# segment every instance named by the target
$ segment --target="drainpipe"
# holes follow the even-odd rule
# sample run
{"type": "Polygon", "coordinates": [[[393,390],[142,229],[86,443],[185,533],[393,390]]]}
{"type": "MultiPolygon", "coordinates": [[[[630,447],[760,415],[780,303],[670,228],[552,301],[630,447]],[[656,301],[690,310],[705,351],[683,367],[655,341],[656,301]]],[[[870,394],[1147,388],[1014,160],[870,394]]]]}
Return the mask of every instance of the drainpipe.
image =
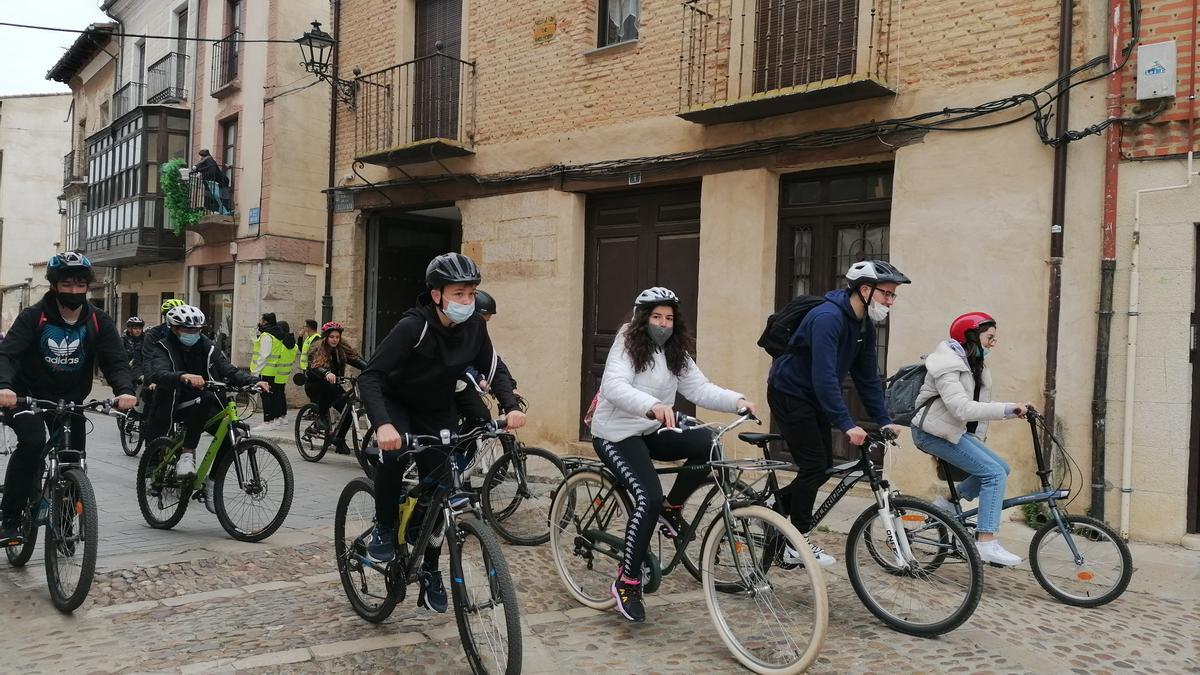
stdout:
{"type": "MultiPolygon", "coordinates": [[[[1091,514],[1098,519],[1105,520],[1104,504],[1106,484],[1105,471],[1107,386],[1113,305],[1113,291],[1116,263],[1116,219],[1118,192],[1118,168],[1120,157],[1121,125],[1112,125],[1107,130],[1103,192],[1101,273],[1092,405],[1091,514]]],[[[1109,74],[1107,84],[1107,117],[1112,118],[1121,116],[1121,73],[1117,71],[1122,57],[1120,48],[1122,0],[1109,0],[1109,74]]]]}
{"type": "MultiPolygon", "coordinates": [[[[324,286],[321,311],[322,323],[333,320],[332,273],[332,253],[334,226],[334,192],[336,147],[337,125],[337,86],[331,86],[329,115],[330,121],[327,184],[331,189],[327,191],[325,248],[324,255],[324,286]]],[[[339,76],[340,16],[341,0],[332,0],[332,37],[334,41],[331,58],[334,78],[339,76]]]]}
{"type": "MultiPolygon", "coordinates": [[[[1050,280],[1048,294],[1046,358],[1043,394],[1046,425],[1043,440],[1043,448],[1050,448],[1050,435],[1054,429],[1055,417],[1056,385],[1061,305],[1062,273],[1062,264],[1064,253],[1065,206],[1067,183],[1067,164],[1069,144],[1061,141],[1054,147],[1050,256],[1050,280]]],[[[1060,6],[1059,51],[1058,70],[1061,77],[1057,86],[1056,127],[1055,136],[1061,140],[1069,129],[1069,85],[1066,77],[1071,68],[1071,58],[1073,15],[1073,2],[1063,1],[1060,6]]]]}

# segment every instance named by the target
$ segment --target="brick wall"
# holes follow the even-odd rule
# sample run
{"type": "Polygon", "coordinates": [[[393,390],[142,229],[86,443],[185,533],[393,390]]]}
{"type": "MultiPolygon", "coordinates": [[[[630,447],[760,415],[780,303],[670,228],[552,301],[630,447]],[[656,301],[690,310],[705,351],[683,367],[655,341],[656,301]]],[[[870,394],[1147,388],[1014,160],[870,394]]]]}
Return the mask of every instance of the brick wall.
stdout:
{"type": "MultiPolygon", "coordinates": [[[[1126,128],[1122,140],[1122,152],[1126,158],[1141,158],[1182,154],[1188,151],[1187,125],[1190,109],[1190,79],[1197,77],[1197,65],[1193,61],[1193,47],[1191,43],[1192,23],[1198,19],[1193,15],[1191,0],[1156,1],[1143,4],[1141,40],[1144,45],[1176,39],[1177,55],[1176,71],[1177,75],[1176,95],[1164,112],[1149,122],[1126,128]]],[[[1123,72],[1122,83],[1125,116],[1152,110],[1157,103],[1142,104],[1136,101],[1136,75],[1139,71],[1136,48],[1123,72]]],[[[1122,38],[1123,42],[1129,38],[1127,26],[1122,38]]]]}

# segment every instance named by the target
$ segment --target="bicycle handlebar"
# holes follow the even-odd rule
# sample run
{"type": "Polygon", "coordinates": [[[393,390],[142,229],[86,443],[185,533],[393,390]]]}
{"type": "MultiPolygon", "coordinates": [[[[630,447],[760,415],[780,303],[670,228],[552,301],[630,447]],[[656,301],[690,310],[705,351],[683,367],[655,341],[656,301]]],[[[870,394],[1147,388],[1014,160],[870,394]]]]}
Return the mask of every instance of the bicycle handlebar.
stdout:
{"type": "Polygon", "coordinates": [[[111,413],[115,407],[115,399],[96,399],[83,403],[75,403],[63,400],[58,401],[28,397],[18,397],[17,405],[33,413],[62,412],[80,413],[90,411],[107,415],[111,413]]]}
{"type": "MultiPolygon", "coordinates": [[[[400,456],[419,453],[429,449],[456,449],[463,444],[484,436],[495,435],[506,427],[507,422],[503,417],[482,425],[471,431],[461,434],[454,433],[447,429],[443,429],[439,435],[424,435],[407,433],[402,435],[403,443],[401,449],[394,451],[385,451],[390,454],[396,454],[400,456]]],[[[379,457],[385,452],[381,449],[375,444],[364,449],[364,453],[373,457],[379,457]]]]}
{"type": "Polygon", "coordinates": [[[206,391],[221,392],[233,391],[238,393],[253,392],[261,392],[261,389],[255,384],[244,386],[238,386],[218,381],[206,381],[202,390],[206,391]]]}

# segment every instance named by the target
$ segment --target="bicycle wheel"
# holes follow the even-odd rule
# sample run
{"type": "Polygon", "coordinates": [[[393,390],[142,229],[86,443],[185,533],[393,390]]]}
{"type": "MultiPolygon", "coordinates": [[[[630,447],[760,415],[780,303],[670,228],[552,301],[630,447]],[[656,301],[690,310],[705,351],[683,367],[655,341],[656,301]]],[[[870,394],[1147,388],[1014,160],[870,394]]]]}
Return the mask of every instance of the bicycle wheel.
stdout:
{"type": "Polygon", "coordinates": [[[73,612],[86,598],[93,580],[98,546],[98,511],[92,487],[85,473],[81,469],[70,468],[62,472],[55,485],[45,543],[45,566],[52,604],[63,613],[73,612]]]}
{"type": "Polygon", "coordinates": [[[1048,593],[1067,604],[1082,607],[1095,607],[1103,605],[1119,597],[1127,589],[1133,570],[1132,559],[1128,547],[1115,531],[1101,521],[1087,516],[1063,514],[1062,519],[1067,530],[1061,530],[1053,519],[1038,529],[1031,541],[1029,559],[1035,578],[1048,593]],[[1068,543],[1068,537],[1079,552],[1082,561],[1077,562],[1068,543]]]}
{"type": "Polygon", "coordinates": [[[339,498],[336,511],[334,529],[335,556],[342,585],[354,611],[365,620],[375,623],[382,622],[390,616],[400,598],[393,590],[393,574],[390,568],[398,563],[383,565],[366,562],[366,540],[375,522],[375,507],[374,484],[371,479],[359,477],[350,481],[343,490],[339,498]]]}
{"type": "MultiPolygon", "coordinates": [[[[686,546],[681,561],[683,565],[696,581],[702,581],[701,566],[701,558],[703,551],[703,543],[708,534],[700,535],[700,525],[707,522],[711,530],[714,517],[722,512],[724,497],[719,487],[715,485],[708,485],[696,490],[685,502],[683,511],[685,520],[690,525],[694,524],[696,528],[686,546]]],[[[740,496],[750,500],[754,499],[757,495],[750,486],[739,480],[734,487],[735,496],[740,496]]]]}
{"type": "MultiPolygon", "coordinates": [[[[19,546],[10,546],[5,548],[6,556],[10,565],[14,567],[23,567],[29,560],[35,551],[39,529],[34,518],[32,505],[22,511],[20,526],[24,542],[19,546]]],[[[37,498],[40,499],[40,493],[37,498]]]]}
{"type": "Polygon", "coordinates": [[[165,436],[151,442],[139,462],[136,488],[139,507],[145,521],[154,529],[171,529],[183,518],[192,492],[188,480],[177,478],[175,472],[175,457],[173,453],[174,442],[165,436]]]}
{"type": "Polygon", "coordinates": [[[823,575],[805,539],[786,518],[763,506],[747,506],[733,510],[728,524],[722,512],[718,514],[704,539],[701,565],[706,604],[715,626],[726,646],[741,664],[754,672],[782,675],[801,672],[809,667],[819,654],[828,626],[828,600],[823,575]],[[805,559],[805,564],[794,570],[772,569],[772,541],[787,540],[805,559]],[[729,587],[728,579],[739,579],[736,590],[729,587]]]}
{"type": "Polygon", "coordinates": [[[315,404],[310,403],[301,407],[296,414],[294,436],[300,456],[307,461],[314,462],[320,461],[327,451],[325,440],[326,433],[314,426],[319,417],[318,408],[315,404]]]}
{"type": "Polygon", "coordinates": [[[484,479],[481,494],[483,516],[494,531],[510,543],[530,546],[548,542],[550,535],[548,518],[554,489],[562,480],[564,473],[561,460],[554,454],[542,448],[514,445],[491,465],[484,479]]]}
{"type": "Polygon", "coordinates": [[[289,512],[293,497],[294,483],[290,463],[282,450],[271,441],[261,438],[245,438],[239,441],[233,452],[228,452],[215,472],[213,491],[214,505],[220,524],[232,537],[241,541],[256,542],[267,538],[281,526],[289,512]]]}
{"type": "Polygon", "coordinates": [[[142,444],[140,415],[135,411],[131,410],[127,415],[116,418],[122,449],[126,455],[132,457],[137,456],[141,449],[142,444]]]}
{"type": "Polygon", "coordinates": [[[454,541],[450,549],[450,561],[453,580],[452,589],[454,609],[461,639],[473,673],[520,673],[522,665],[522,642],[520,630],[520,613],[515,590],[500,544],[488,526],[474,517],[467,517],[457,523],[454,541]]]}
{"type": "Polygon", "coordinates": [[[609,609],[616,603],[610,588],[617,575],[617,568],[623,555],[624,536],[631,507],[623,490],[615,489],[611,479],[597,471],[587,469],[570,473],[556,490],[550,513],[550,545],[558,573],[569,591],[580,603],[595,609],[609,609]]]}
{"type": "Polygon", "coordinates": [[[884,516],[875,505],[864,511],[853,525],[847,539],[846,556],[847,574],[856,593],[869,611],[895,630],[916,636],[931,637],[949,632],[966,621],[976,609],[983,589],[983,569],[973,542],[961,524],[928,502],[905,496],[892,496],[887,516],[895,525],[897,537],[902,537],[900,548],[890,537],[884,523],[884,516]],[[906,548],[911,552],[906,556],[901,550],[906,548]]]}
{"type": "Polygon", "coordinates": [[[239,391],[233,396],[237,409],[238,420],[245,422],[249,420],[257,411],[258,407],[258,401],[257,397],[254,393],[246,391],[239,391]]]}

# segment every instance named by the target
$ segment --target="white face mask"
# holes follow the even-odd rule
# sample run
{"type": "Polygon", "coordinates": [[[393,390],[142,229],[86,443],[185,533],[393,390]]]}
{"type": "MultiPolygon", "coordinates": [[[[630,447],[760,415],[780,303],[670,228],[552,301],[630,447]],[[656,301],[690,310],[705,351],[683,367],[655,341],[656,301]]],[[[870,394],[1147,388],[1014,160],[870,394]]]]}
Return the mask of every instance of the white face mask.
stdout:
{"type": "Polygon", "coordinates": [[[868,307],[868,315],[871,320],[876,323],[881,323],[886,319],[891,309],[887,306],[879,303],[873,302],[868,307]]]}

